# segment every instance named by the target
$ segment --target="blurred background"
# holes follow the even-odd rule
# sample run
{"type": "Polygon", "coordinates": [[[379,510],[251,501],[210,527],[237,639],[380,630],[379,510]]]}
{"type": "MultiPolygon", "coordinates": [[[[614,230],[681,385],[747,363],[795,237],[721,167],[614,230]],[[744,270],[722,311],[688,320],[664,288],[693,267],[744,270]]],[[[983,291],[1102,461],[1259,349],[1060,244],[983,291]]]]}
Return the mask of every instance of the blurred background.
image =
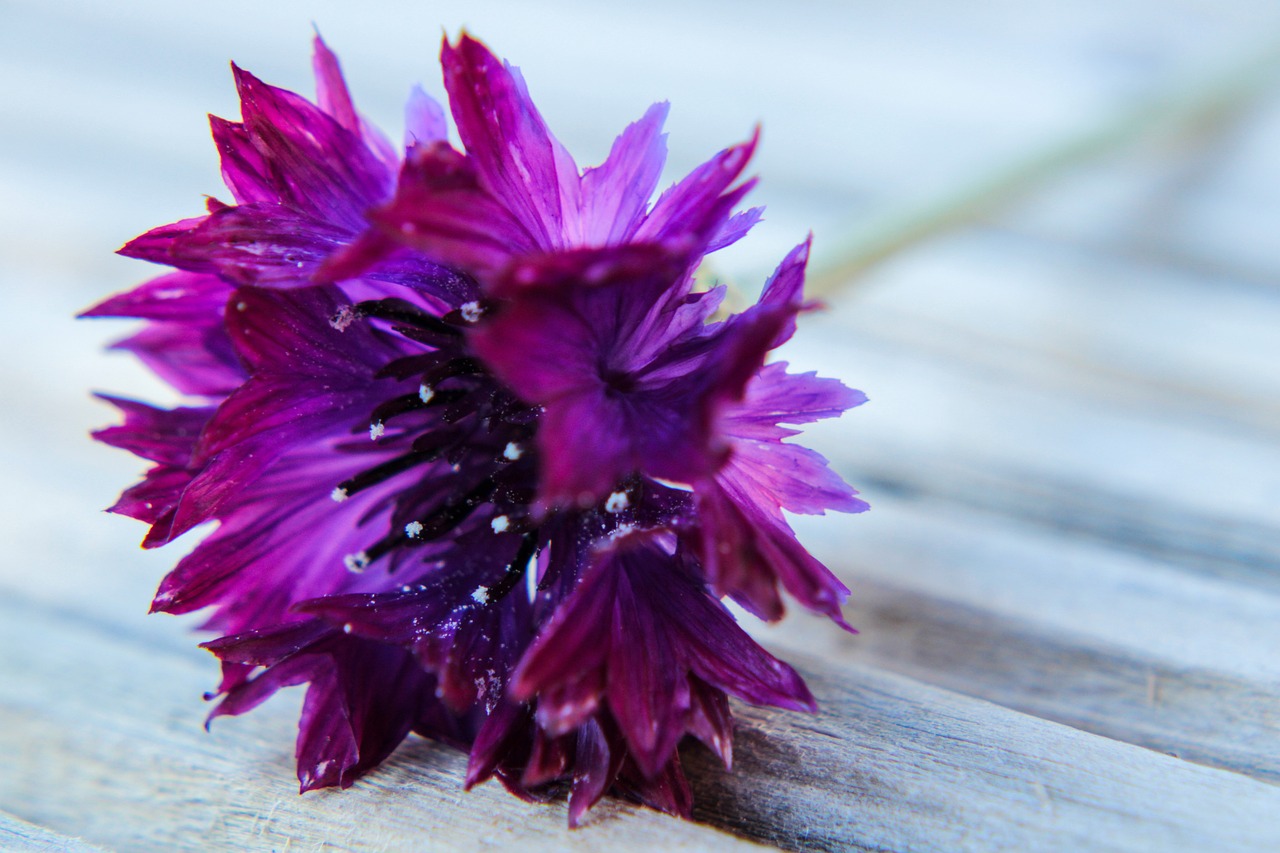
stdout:
{"type": "MultiPolygon", "coordinates": [[[[804,539],[854,591],[847,618],[863,632],[855,638],[800,614],[761,634],[777,647],[817,656],[821,678],[871,668],[1046,720],[1269,783],[1280,781],[1280,444],[1280,6],[1266,0],[1078,0],[1074,2],[650,2],[642,8],[563,0],[543,2],[108,4],[80,0],[0,1],[0,281],[7,307],[0,315],[0,537],[0,753],[17,756],[15,769],[0,772],[0,813],[109,845],[137,846],[143,836],[113,815],[130,804],[160,803],[148,843],[174,843],[178,827],[218,825],[228,838],[267,844],[266,793],[216,817],[184,802],[184,784],[140,781],[172,760],[211,790],[246,760],[288,790],[290,708],[271,710],[260,742],[238,720],[204,736],[199,692],[214,685],[214,667],[189,634],[194,622],[144,615],[155,586],[183,546],[141,553],[142,525],[100,512],[142,469],[128,454],[91,444],[86,432],[113,419],[90,389],[170,403],[174,397],[126,356],[101,352],[128,324],[71,320],[77,311],[156,272],[112,252],[144,229],[203,212],[203,193],[226,198],[204,114],[239,116],[227,61],[309,97],[312,26],[339,55],[358,106],[395,139],[411,83],[440,97],[439,38],[465,27],[521,69],[549,125],[584,166],[602,161],[614,136],[654,101],[670,99],[668,184],[720,148],[763,128],[753,203],[768,209],[751,237],[715,260],[715,273],[752,296],[779,259],[812,229],[814,284],[831,309],[808,317],[784,357],[868,392],[869,404],[810,432],[810,440],[874,506],[869,515],[796,520],[804,539]],[[156,722],[120,723],[126,713],[162,716],[169,750],[147,751],[156,722]],[[154,653],[176,668],[163,686],[147,674],[154,653]],[[103,782],[116,772],[140,786],[127,795],[103,782]]],[[[776,827],[735,832],[789,846],[804,846],[776,827]]],[[[433,783],[452,804],[460,779],[445,765],[433,783]]],[[[699,818],[727,826],[715,788],[699,818]]],[[[831,816],[831,832],[870,833],[845,825],[831,816]]]]}

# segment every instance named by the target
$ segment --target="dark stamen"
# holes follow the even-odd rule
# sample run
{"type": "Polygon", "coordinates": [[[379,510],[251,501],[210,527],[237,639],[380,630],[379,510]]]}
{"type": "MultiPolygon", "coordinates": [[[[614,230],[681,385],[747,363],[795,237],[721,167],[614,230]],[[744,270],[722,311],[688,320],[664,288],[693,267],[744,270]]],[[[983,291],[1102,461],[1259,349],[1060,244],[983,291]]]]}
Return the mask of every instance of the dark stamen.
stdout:
{"type": "Polygon", "coordinates": [[[493,492],[494,484],[492,478],[487,478],[468,493],[447,503],[435,512],[419,521],[422,526],[420,531],[413,537],[413,541],[428,541],[439,537],[449,532],[474,511],[478,505],[487,500],[493,492]]]}
{"type": "Polygon", "coordinates": [[[483,373],[485,369],[479,360],[468,356],[450,358],[449,360],[425,371],[423,375],[423,380],[427,385],[432,386],[449,378],[457,376],[465,376],[483,373]]]}
{"type": "Polygon", "coordinates": [[[443,337],[446,341],[456,342],[461,333],[459,328],[423,311],[405,300],[397,298],[387,298],[358,303],[355,307],[362,316],[386,320],[422,331],[430,332],[443,337]]]}
{"type": "Polygon", "coordinates": [[[488,592],[488,601],[493,602],[499,601],[513,589],[524,576],[528,566],[538,547],[539,538],[537,529],[524,534],[518,551],[513,561],[508,565],[506,575],[488,592]]]}
{"type": "Polygon", "coordinates": [[[338,487],[346,497],[386,480],[417,465],[432,461],[433,453],[415,451],[394,458],[364,471],[340,483],[338,487]]]}
{"type": "Polygon", "coordinates": [[[453,389],[442,391],[434,391],[429,401],[423,402],[421,393],[417,393],[400,396],[384,402],[375,409],[370,418],[370,423],[386,422],[397,416],[412,411],[438,406],[459,400],[466,395],[464,391],[453,389]]]}

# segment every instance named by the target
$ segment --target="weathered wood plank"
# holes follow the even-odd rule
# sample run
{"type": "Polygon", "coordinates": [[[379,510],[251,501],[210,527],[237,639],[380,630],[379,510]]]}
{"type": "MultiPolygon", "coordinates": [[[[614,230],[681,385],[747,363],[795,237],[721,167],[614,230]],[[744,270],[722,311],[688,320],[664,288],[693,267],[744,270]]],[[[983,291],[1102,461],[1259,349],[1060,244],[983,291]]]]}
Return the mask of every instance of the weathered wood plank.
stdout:
{"type": "MultiPolygon", "coordinates": [[[[7,664],[0,710],[0,749],[14,758],[0,781],[0,805],[49,825],[106,844],[139,847],[184,843],[231,846],[329,842],[347,849],[407,849],[428,839],[444,847],[515,842],[538,849],[574,844],[642,843],[662,847],[699,847],[726,842],[711,831],[613,803],[583,833],[569,834],[563,827],[563,808],[520,805],[492,785],[461,795],[462,758],[422,742],[410,743],[381,771],[347,792],[297,797],[290,769],[291,702],[277,702],[241,720],[220,722],[209,737],[200,732],[191,699],[206,683],[205,667],[193,659],[10,597],[0,605],[0,644],[21,652],[7,664]]],[[[855,665],[831,666],[806,663],[825,713],[815,718],[743,708],[736,770],[730,776],[714,771],[697,751],[691,753],[702,819],[758,840],[790,847],[989,849],[993,846],[1139,850],[1168,845],[1242,849],[1280,841],[1280,827],[1246,819],[1280,808],[1280,789],[1076,731],[855,665]]]]}
{"type": "Polygon", "coordinates": [[[1280,844],[1280,789],[1042,721],[867,668],[849,665],[839,672],[810,670],[811,685],[826,711],[814,720],[799,720],[760,709],[741,709],[736,772],[718,775],[701,752],[691,756],[700,796],[697,817],[787,847],[822,850],[1068,850],[1268,850],[1280,844]]]}
{"type": "Polygon", "coordinates": [[[850,480],[872,494],[900,492],[937,496],[1098,537],[1117,546],[1161,554],[1207,572],[1229,574],[1275,587],[1280,521],[1280,446],[1274,440],[1171,416],[1157,409],[1131,408],[1122,401],[1102,401],[1020,375],[1013,355],[1006,365],[961,358],[956,352],[934,352],[886,338],[873,339],[851,332],[844,310],[813,319],[804,340],[797,340],[787,355],[796,367],[841,376],[868,393],[872,402],[837,423],[816,424],[806,441],[826,453],[850,480]]]}
{"type": "Polygon", "coordinates": [[[1280,780],[1280,664],[1273,651],[1280,646],[1280,597],[1253,587],[1182,572],[1155,559],[1133,556],[1086,540],[1047,533],[1032,525],[1016,526],[1003,517],[937,502],[884,499],[857,525],[836,529],[822,521],[800,520],[800,527],[817,554],[833,566],[853,592],[847,618],[864,633],[853,637],[796,612],[785,622],[756,632],[769,640],[837,659],[869,663],[1057,721],[1275,782],[1280,780]]]}
{"type": "Polygon", "coordinates": [[[1157,409],[1171,416],[1228,429],[1249,429],[1271,438],[1280,432],[1280,375],[1271,368],[1280,357],[1280,290],[1115,257],[1080,245],[1029,240],[1001,231],[975,228],[921,247],[877,273],[842,310],[841,327],[874,340],[887,339],[942,358],[957,358],[977,369],[1001,368],[1019,381],[1067,390],[1075,395],[1131,410],[1157,409]]]}
{"type": "Polygon", "coordinates": [[[855,584],[857,603],[846,608],[846,616],[862,633],[855,637],[796,618],[761,635],[781,648],[818,654],[833,668],[852,661],[893,672],[1046,719],[1198,763],[1280,785],[1280,681],[1267,682],[1207,668],[1194,668],[1109,645],[1093,637],[1048,631],[1042,624],[892,586],[866,581],[855,584]]]}
{"type": "MultiPolygon", "coordinates": [[[[380,123],[397,128],[405,86],[417,78],[434,87],[439,75],[424,61],[440,28],[468,24],[525,66],[533,91],[571,147],[589,161],[603,155],[611,135],[652,99],[676,98],[672,139],[677,167],[686,167],[724,141],[725,127],[742,133],[760,119],[768,129],[761,164],[770,181],[771,220],[761,231],[768,250],[747,249],[763,268],[811,225],[829,238],[849,216],[875,213],[889,200],[939,195],[955,182],[1097,120],[1123,101],[1186,70],[1232,60],[1275,16],[1273,5],[1257,0],[1235,4],[1233,14],[1203,15],[1194,0],[1169,5],[1135,1],[1080,13],[1002,9],[999,14],[930,3],[928,34],[919,29],[919,9],[853,7],[837,3],[811,3],[803,16],[781,15],[767,4],[737,4],[731,18],[698,5],[666,1],[641,13],[564,0],[529,10],[464,1],[397,10],[395,25],[337,4],[273,7],[271,15],[171,8],[159,2],[138,3],[110,12],[83,1],[55,3],[10,2],[0,43],[5,70],[26,83],[6,95],[13,114],[24,118],[8,128],[9,178],[37,173],[16,188],[45,198],[56,187],[57,200],[4,221],[16,249],[28,252],[28,238],[71,231],[125,229],[105,242],[116,242],[164,217],[192,214],[198,201],[175,188],[203,180],[187,193],[216,190],[217,178],[201,117],[204,111],[235,112],[224,64],[233,57],[280,84],[308,88],[304,21],[314,20],[342,51],[360,101],[380,123]],[[562,43],[546,39],[541,26],[564,19],[599,28],[603,37],[562,43]],[[87,132],[102,143],[100,158],[80,157],[75,141],[87,132]],[[683,62],[654,63],[652,46],[660,42],[683,62]],[[1101,36],[1116,53],[1100,60],[1093,41],[1101,36]],[[117,214],[110,225],[96,215],[108,201],[117,214]]],[[[1252,195],[1237,179],[1233,197],[1252,195]]]]}
{"type": "Polygon", "coordinates": [[[284,849],[366,850],[475,849],[515,846],[536,850],[593,849],[642,843],[655,849],[731,849],[748,845],[715,830],[614,801],[602,804],[584,831],[567,830],[564,805],[539,806],[520,803],[494,783],[463,794],[464,756],[414,738],[378,772],[345,792],[323,791],[299,797],[291,764],[298,698],[279,700],[245,718],[217,723],[210,734],[203,733],[198,695],[210,679],[208,665],[194,649],[179,653],[116,627],[99,625],[76,614],[59,614],[9,595],[0,606],[0,647],[8,650],[0,668],[0,751],[7,759],[0,781],[0,807],[105,845],[127,849],[284,849]]]}
{"type": "Polygon", "coordinates": [[[0,849],[12,853],[102,853],[103,849],[80,840],[67,837],[0,812],[0,849]]]}

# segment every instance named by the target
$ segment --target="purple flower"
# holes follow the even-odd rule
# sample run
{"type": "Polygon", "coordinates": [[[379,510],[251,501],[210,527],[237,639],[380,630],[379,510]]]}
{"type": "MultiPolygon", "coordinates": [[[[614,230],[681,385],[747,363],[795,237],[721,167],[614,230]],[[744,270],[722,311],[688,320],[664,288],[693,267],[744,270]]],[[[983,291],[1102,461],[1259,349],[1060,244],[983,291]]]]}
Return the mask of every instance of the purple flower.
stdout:
{"type": "Polygon", "coordinates": [[[172,613],[206,610],[223,672],[212,717],[245,713],[285,686],[308,684],[296,749],[301,789],[349,784],[383,760],[410,731],[470,752],[468,787],[494,776],[523,798],[569,790],[571,825],[608,790],[687,817],[691,799],[676,747],[690,735],[730,764],[732,732],[728,698],[810,711],[814,700],[795,671],[756,646],[721,603],[726,596],[765,620],[782,616],[781,591],[839,623],[847,589],[798,544],[782,512],[862,511],[866,507],[817,454],[789,442],[793,426],[836,415],[866,399],[834,380],[790,372],[766,356],[794,333],[809,243],[785,257],[753,307],[717,320],[723,290],[696,291],[693,273],[704,256],[745,236],[761,210],[734,211],[754,181],[740,181],[756,139],[724,150],[651,202],[665,157],[662,104],[622,132],[602,165],[582,171],[543,123],[518,72],[467,35],[442,48],[445,82],[463,150],[447,143],[443,110],[420,90],[410,96],[404,157],[355,111],[334,55],[316,39],[317,105],[235,69],[243,120],[211,119],[233,205],[211,200],[206,215],[151,230],[121,252],[177,269],[85,312],[147,321],[121,344],[192,401],[172,411],[113,397],[125,420],[95,436],[156,463],[111,509],[151,524],[144,546],[157,547],[211,520],[218,524],[160,584],[152,609],[172,613]]]}

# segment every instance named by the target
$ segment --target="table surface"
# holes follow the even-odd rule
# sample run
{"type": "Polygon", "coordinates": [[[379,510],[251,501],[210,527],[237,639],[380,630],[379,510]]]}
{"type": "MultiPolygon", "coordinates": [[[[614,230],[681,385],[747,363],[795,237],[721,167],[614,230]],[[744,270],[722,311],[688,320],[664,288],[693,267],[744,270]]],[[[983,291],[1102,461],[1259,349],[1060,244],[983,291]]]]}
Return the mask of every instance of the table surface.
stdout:
{"type": "Polygon", "coordinates": [[[99,512],[140,469],[137,461],[86,439],[112,415],[87,397],[90,388],[172,400],[125,357],[100,354],[125,325],[72,322],[74,311],[151,273],[111,251],[150,226],[200,212],[201,195],[222,190],[203,113],[237,114],[225,61],[306,93],[311,22],[340,53],[357,97],[380,125],[398,130],[399,101],[415,80],[438,92],[437,39],[464,24],[521,67],[549,122],[582,163],[601,159],[615,133],[654,99],[672,100],[670,178],[763,123],[756,202],[768,205],[768,220],[715,268],[750,292],[789,247],[814,229],[816,267],[836,270],[853,237],[965,193],[1144,104],[1218,78],[1280,34],[1280,9],[1265,0],[1083,0],[1071,4],[819,3],[651,1],[642,11],[577,2],[382,4],[372,13],[347,3],[103,4],[79,0],[0,0],[0,278],[6,299],[0,348],[0,532],[0,849],[416,850],[521,845],[521,849],[717,848],[1023,850],[1280,849],[1280,136],[1280,83],[1179,133],[1150,137],[1021,185],[1021,196],[903,250],[858,277],[827,275],[829,311],[808,317],[785,357],[866,390],[872,402],[808,437],[871,502],[870,514],[796,520],[803,539],[854,591],[847,615],[856,637],[800,613],[755,633],[805,673],[823,709],[814,717],[739,706],[734,771],[689,749],[696,821],[682,822],[616,801],[603,802],[583,830],[567,831],[564,806],[520,804],[493,783],[462,793],[464,757],[416,738],[353,789],[297,795],[292,763],[297,691],[204,732],[202,695],[216,675],[188,620],[144,615],[156,582],[178,554],[139,551],[140,526],[99,512]]]}

